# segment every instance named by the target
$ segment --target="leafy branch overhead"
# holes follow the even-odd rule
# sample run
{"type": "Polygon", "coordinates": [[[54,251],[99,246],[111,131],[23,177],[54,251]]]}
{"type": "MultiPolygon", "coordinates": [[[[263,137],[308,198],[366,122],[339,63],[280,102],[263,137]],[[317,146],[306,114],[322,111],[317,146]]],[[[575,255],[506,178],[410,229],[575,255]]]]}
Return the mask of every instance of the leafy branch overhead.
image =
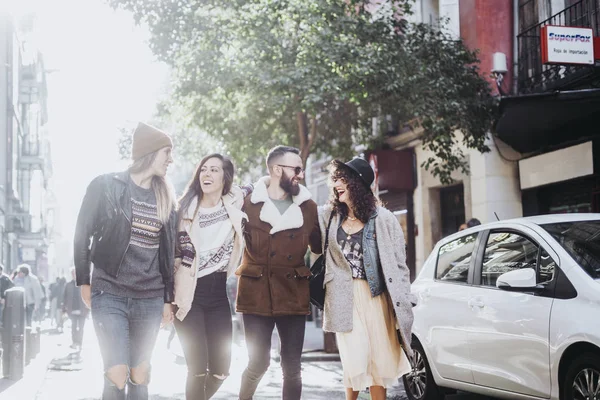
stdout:
{"type": "Polygon", "coordinates": [[[424,129],[423,144],[434,155],[423,164],[444,182],[449,182],[452,170],[466,170],[466,162],[458,144],[462,141],[466,147],[486,152],[485,139],[491,125],[495,107],[488,83],[479,73],[477,55],[460,41],[454,41],[429,25],[407,23],[411,0],[365,2],[356,0],[108,0],[112,6],[132,11],[137,21],[148,24],[151,32],[150,47],[158,57],[172,65],[174,73],[174,102],[179,109],[186,110],[190,125],[217,139],[238,162],[242,168],[248,168],[273,145],[283,143],[300,147],[305,159],[312,153],[343,158],[351,158],[357,145],[378,146],[387,135],[398,133],[398,126],[409,120],[417,120],[424,129]],[[391,122],[373,124],[374,119],[391,122]]]}

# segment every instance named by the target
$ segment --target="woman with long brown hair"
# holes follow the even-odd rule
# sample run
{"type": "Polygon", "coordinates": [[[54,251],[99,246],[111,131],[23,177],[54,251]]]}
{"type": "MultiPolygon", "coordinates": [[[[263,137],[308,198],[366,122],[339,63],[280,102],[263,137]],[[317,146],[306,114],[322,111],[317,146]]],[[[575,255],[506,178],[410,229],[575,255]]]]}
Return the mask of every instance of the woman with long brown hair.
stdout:
{"type": "Polygon", "coordinates": [[[404,237],[398,221],[390,211],[382,207],[370,188],[374,178],[373,171],[365,159],[356,158],[346,163],[335,160],[330,164],[330,200],[328,205],[320,210],[319,221],[324,239],[327,228],[329,241],[326,256],[324,320],[323,330],[335,332],[343,368],[347,400],[356,400],[360,391],[369,388],[372,399],[383,400],[386,396],[386,387],[394,384],[401,376],[410,371],[410,364],[404,349],[410,353],[411,326],[413,320],[409,273],[405,260],[404,237]]]}
{"type": "Polygon", "coordinates": [[[188,368],[186,387],[186,400],[208,400],[214,395],[228,375],[231,361],[232,329],[231,311],[226,289],[227,279],[237,267],[243,251],[242,221],[248,217],[241,211],[246,191],[233,185],[234,165],[229,158],[219,154],[212,154],[203,158],[179,202],[178,237],[177,255],[175,265],[175,304],[177,308],[175,326],[180,339],[188,368]]]}

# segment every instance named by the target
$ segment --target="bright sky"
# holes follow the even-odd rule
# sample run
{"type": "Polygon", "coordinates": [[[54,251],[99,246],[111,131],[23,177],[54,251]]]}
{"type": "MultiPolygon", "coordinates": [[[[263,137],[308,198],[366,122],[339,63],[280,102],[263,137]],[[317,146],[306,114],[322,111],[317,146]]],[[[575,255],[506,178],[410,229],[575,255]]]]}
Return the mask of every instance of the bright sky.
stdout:
{"type": "Polygon", "coordinates": [[[25,10],[36,10],[37,16],[36,31],[47,69],[56,71],[48,75],[49,109],[49,127],[53,166],[53,186],[60,208],[60,224],[65,237],[72,238],[77,213],[87,184],[97,175],[126,168],[127,163],[119,160],[117,146],[119,134],[117,127],[134,126],[136,120],[148,120],[154,112],[155,105],[164,92],[164,86],[168,79],[168,68],[163,64],[156,62],[147,45],[147,30],[136,27],[130,14],[122,11],[115,12],[101,0],[2,0],[3,5],[7,4],[12,13],[17,15],[25,10]]]}

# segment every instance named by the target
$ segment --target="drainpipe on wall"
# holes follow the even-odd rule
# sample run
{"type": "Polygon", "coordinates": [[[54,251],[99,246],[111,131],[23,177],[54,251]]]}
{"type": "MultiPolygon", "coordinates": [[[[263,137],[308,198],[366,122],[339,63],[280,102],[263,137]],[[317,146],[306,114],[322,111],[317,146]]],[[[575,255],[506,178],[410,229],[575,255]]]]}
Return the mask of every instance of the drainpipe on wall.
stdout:
{"type": "Polygon", "coordinates": [[[513,0],[513,93],[515,96],[518,92],[518,54],[519,56],[518,47],[518,39],[517,37],[519,33],[519,0],[513,0]]]}

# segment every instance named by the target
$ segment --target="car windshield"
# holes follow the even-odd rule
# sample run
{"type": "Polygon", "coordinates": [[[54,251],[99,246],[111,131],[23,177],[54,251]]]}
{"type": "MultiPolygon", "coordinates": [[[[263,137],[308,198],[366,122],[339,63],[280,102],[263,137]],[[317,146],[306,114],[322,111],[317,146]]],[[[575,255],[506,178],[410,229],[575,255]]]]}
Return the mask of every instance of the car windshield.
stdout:
{"type": "Polygon", "coordinates": [[[575,221],[540,225],[556,239],[556,240],[571,256],[585,272],[594,279],[600,279],[600,221],[575,221]]]}

